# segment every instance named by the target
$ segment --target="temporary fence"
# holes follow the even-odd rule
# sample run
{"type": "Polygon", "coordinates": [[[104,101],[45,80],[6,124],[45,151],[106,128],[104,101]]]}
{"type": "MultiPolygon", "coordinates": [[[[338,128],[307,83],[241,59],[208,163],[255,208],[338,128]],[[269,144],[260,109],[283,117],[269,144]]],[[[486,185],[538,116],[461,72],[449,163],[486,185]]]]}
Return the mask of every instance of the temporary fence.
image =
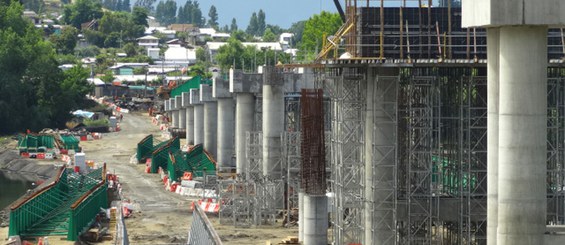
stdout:
{"type": "Polygon", "coordinates": [[[189,230],[187,244],[190,245],[208,244],[213,245],[221,245],[222,243],[218,235],[214,229],[207,216],[204,211],[199,205],[194,205],[193,220],[190,231],[189,230]]]}

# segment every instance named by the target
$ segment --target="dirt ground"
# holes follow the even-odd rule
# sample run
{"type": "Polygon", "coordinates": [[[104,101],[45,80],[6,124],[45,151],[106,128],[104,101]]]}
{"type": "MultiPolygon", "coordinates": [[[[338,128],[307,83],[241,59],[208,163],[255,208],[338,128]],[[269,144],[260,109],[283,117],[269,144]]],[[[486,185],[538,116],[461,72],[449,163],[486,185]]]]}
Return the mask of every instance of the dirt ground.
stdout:
{"type": "MultiPolygon", "coordinates": [[[[104,134],[103,139],[97,140],[80,142],[88,159],[100,163],[106,162],[108,171],[117,174],[122,185],[124,197],[132,202],[135,209],[132,217],[125,220],[131,244],[175,244],[186,243],[188,233],[192,219],[192,215],[189,210],[191,198],[166,191],[158,175],[144,173],[144,165],[130,163],[130,159],[136,150],[136,144],[143,138],[149,134],[154,134],[158,139],[161,135],[158,126],[152,124],[148,114],[133,113],[124,115],[120,132],[104,134]]],[[[270,239],[274,244],[289,236],[298,236],[297,227],[289,228],[279,226],[243,229],[220,225],[217,216],[211,215],[210,220],[224,244],[263,244],[270,239]]],[[[0,242],[5,241],[8,227],[0,228],[0,242]]],[[[64,244],[54,239],[50,239],[50,244],[64,244]]]]}

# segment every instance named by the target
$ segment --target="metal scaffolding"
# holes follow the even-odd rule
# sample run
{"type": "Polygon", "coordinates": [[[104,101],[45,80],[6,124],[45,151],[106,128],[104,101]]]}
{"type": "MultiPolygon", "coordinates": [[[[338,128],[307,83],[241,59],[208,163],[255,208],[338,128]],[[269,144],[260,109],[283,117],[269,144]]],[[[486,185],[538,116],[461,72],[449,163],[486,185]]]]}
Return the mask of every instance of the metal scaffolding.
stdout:
{"type": "Polygon", "coordinates": [[[331,190],[334,194],[332,210],[332,220],[334,241],[338,244],[359,243],[363,241],[363,209],[364,195],[363,191],[364,161],[364,120],[365,98],[365,76],[366,70],[361,68],[336,68],[329,69],[324,84],[324,89],[332,99],[332,145],[331,190]]]}

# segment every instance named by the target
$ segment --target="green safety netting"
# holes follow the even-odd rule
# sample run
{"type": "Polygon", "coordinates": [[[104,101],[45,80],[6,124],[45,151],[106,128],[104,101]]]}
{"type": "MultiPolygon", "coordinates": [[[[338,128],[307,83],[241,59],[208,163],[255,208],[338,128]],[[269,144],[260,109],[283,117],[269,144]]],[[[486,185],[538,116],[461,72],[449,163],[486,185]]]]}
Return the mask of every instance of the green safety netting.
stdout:
{"type": "Polygon", "coordinates": [[[463,171],[461,167],[458,162],[452,161],[450,159],[444,158],[437,156],[433,156],[432,159],[433,164],[432,169],[432,183],[438,185],[442,186],[441,190],[443,195],[456,196],[462,193],[460,192],[469,188],[472,190],[477,188],[478,181],[478,177],[476,173],[471,173],[463,171]]]}
{"type": "Polygon", "coordinates": [[[179,150],[171,151],[169,154],[168,164],[167,168],[169,175],[169,180],[177,181],[183,176],[184,172],[190,172],[195,177],[201,177],[205,175],[216,175],[216,164],[215,160],[211,158],[209,154],[204,150],[202,144],[198,144],[200,145],[193,146],[186,154],[179,150]]]}
{"type": "Polygon", "coordinates": [[[77,240],[79,234],[85,230],[94,219],[100,208],[107,208],[107,185],[104,177],[105,171],[105,167],[93,171],[86,175],[74,172],[62,166],[55,180],[41,189],[10,207],[10,217],[9,236],[18,235],[22,237],[57,236],[55,235],[67,236],[67,239],[73,241],[77,240]]]}
{"type": "Polygon", "coordinates": [[[37,152],[42,151],[48,149],[52,149],[56,147],[54,136],[52,135],[35,135],[27,134],[25,135],[18,135],[18,144],[17,149],[21,152],[37,152]]]}
{"type": "Polygon", "coordinates": [[[157,172],[160,166],[163,170],[166,170],[167,166],[168,156],[169,151],[173,150],[177,150],[180,149],[180,139],[177,137],[173,137],[173,138],[167,141],[162,142],[162,145],[159,146],[155,148],[151,155],[151,173],[157,173],[157,172]]]}
{"type": "Polygon", "coordinates": [[[205,151],[202,144],[198,144],[190,149],[187,154],[187,161],[191,168],[192,168],[193,176],[197,177],[201,177],[205,175],[211,175],[216,173],[216,164],[215,160],[211,157],[209,153],[205,151]]]}
{"type": "Polygon", "coordinates": [[[153,135],[150,134],[141,140],[137,145],[137,152],[136,156],[138,161],[138,163],[144,163],[145,161],[150,155],[153,150],[153,135]]]}
{"type": "Polygon", "coordinates": [[[80,150],[79,145],[79,139],[72,135],[60,135],[61,139],[62,143],[63,141],[63,145],[62,147],[63,149],[79,151],[80,150]]]}
{"type": "Polygon", "coordinates": [[[200,76],[196,76],[182,84],[171,90],[170,95],[171,99],[177,96],[181,96],[183,92],[189,92],[191,88],[192,89],[198,89],[200,86],[200,84],[211,84],[211,81],[207,80],[203,80],[200,76]]]}

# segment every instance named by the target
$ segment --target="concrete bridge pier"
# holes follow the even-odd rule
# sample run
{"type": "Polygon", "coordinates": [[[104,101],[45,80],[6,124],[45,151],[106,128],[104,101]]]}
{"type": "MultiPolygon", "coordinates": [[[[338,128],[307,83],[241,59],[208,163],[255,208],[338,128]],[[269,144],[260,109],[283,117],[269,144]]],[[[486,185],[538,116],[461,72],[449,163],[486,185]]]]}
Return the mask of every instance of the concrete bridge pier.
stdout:
{"type": "Polygon", "coordinates": [[[193,129],[192,129],[194,136],[194,145],[201,144],[205,143],[204,142],[204,106],[200,100],[200,93],[199,89],[190,89],[190,103],[193,107],[193,129]]]}
{"type": "Polygon", "coordinates": [[[217,141],[217,157],[216,159],[218,163],[220,172],[232,172],[235,166],[232,161],[232,157],[234,153],[235,119],[235,104],[232,95],[229,91],[229,82],[217,76],[213,81],[213,97],[217,99],[218,112],[217,141]]]}
{"type": "Polygon", "coordinates": [[[200,100],[204,105],[204,149],[208,151],[216,160],[217,158],[217,122],[218,120],[217,101],[212,95],[212,86],[205,84],[200,84],[200,100]]]}
{"type": "Polygon", "coordinates": [[[498,139],[488,139],[488,150],[498,148],[498,163],[492,156],[488,156],[488,172],[498,164],[498,176],[490,176],[497,173],[489,173],[488,181],[498,182],[496,194],[489,184],[488,193],[489,197],[487,219],[490,223],[497,215],[496,231],[493,223],[489,224],[487,238],[489,244],[536,244],[542,243],[545,239],[547,202],[546,193],[547,164],[546,162],[547,118],[547,32],[548,26],[565,24],[565,4],[560,0],[537,1],[533,0],[477,0],[463,2],[463,27],[485,27],[488,31],[489,41],[488,45],[489,65],[488,83],[496,83],[498,76],[499,91],[495,89],[496,84],[489,84],[488,107],[491,116],[498,109],[498,122],[493,118],[488,122],[489,138],[497,131],[498,139]],[[495,211],[494,201],[496,197],[497,206],[495,211]],[[498,56],[498,65],[494,56],[498,56]],[[496,128],[491,132],[492,127],[496,128]]]}
{"type": "Polygon", "coordinates": [[[255,93],[260,93],[262,88],[262,74],[245,74],[241,71],[235,71],[230,68],[230,81],[229,88],[230,92],[235,94],[236,99],[235,132],[235,137],[236,169],[236,173],[241,176],[245,176],[248,170],[246,151],[246,133],[253,130],[255,114],[255,93]]]}

